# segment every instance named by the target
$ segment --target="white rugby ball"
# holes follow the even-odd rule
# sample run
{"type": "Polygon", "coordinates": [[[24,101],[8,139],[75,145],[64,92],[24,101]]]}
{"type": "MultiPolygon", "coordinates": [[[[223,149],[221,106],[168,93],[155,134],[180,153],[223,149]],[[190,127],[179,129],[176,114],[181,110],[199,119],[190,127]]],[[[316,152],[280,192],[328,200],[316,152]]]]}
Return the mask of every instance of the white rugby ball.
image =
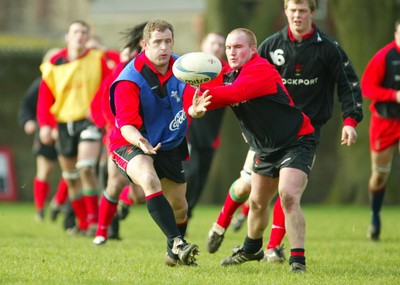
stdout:
{"type": "Polygon", "coordinates": [[[222,67],[221,61],[213,55],[207,53],[201,52],[191,52],[181,56],[174,62],[172,70],[174,74],[179,80],[187,83],[193,85],[197,85],[208,82],[217,77],[221,71],[222,67]]]}

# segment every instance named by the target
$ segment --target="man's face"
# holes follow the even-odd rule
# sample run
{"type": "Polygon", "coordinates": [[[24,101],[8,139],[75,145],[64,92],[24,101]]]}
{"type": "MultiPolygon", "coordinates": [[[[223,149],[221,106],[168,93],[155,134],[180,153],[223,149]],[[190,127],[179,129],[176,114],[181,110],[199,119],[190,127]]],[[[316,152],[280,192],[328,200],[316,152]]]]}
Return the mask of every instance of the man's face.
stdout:
{"type": "Polygon", "coordinates": [[[162,67],[168,65],[172,54],[173,45],[174,41],[173,42],[172,32],[168,29],[162,32],[160,31],[155,31],[151,32],[151,36],[149,40],[144,42],[144,47],[145,53],[148,59],[157,67],[162,67]]]}
{"type": "Polygon", "coordinates": [[[310,31],[312,24],[312,20],[316,12],[311,12],[307,2],[303,1],[302,3],[297,4],[292,1],[289,1],[286,10],[285,8],[285,13],[287,17],[289,27],[291,31],[301,34],[307,33],[310,31]]]}
{"type": "Polygon", "coordinates": [[[256,51],[256,45],[249,46],[249,41],[245,33],[241,32],[233,32],[228,35],[226,41],[225,46],[227,59],[230,66],[233,70],[238,70],[246,63],[250,60],[252,56],[256,51]]]}
{"type": "Polygon", "coordinates": [[[394,38],[397,46],[400,47],[400,25],[398,25],[394,34],[394,38]]]}
{"type": "Polygon", "coordinates": [[[79,23],[73,23],[69,28],[69,29],[65,37],[65,39],[67,43],[69,49],[79,50],[83,50],[86,49],[86,44],[89,39],[89,35],[88,28],[85,26],[79,23]]]}
{"type": "Polygon", "coordinates": [[[209,34],[203,42],[202,45],[202,51],[213,55],[220,59],[223,57],[224,53],[224,47],[225,41],[224,37],[221,36],[217,34],[209,34]]]}

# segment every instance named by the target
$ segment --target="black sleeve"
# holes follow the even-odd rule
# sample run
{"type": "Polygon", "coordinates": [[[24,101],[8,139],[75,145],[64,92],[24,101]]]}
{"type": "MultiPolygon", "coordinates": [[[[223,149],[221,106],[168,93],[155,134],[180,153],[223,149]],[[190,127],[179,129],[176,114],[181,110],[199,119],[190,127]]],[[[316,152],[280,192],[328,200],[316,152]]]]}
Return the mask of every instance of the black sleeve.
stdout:
{"type": "Polygon", "coordinates": [[[38,93],[39,87],[41,80],[41,78],[37,78],[30,86],[26,92],[22,100],[18,114],[18,122],[21,127],[23,127],[27,121],[32,120],[36,120],[36,110],[38,97],[38,93]]]}
{"type": "Polygon", "coordinates": [[[361,89],[359,79],[352,63],[343,49],[335,42],[333,42],[331,48],[331,53],[332,57],[330,61],[331,68],[330,68],[337,83],[337,93],[339,100],[341,103],[341,107],[343,114],[343,119],[349,117],[350,117],[359,122],[363,119],[363,113],[362,104],[363,102],[361,89]]]}

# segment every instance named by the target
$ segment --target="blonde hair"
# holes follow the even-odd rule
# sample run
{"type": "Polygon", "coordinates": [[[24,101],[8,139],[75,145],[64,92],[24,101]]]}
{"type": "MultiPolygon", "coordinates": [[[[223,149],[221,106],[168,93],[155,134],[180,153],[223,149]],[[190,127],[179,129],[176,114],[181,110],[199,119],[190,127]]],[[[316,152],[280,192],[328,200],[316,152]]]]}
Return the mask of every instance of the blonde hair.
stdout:
{"type": "Polygon", "coordinates": [[[244,28],[238,28],[233,30],[228,34],[239,33],[241,33],[240,32],[245,34],[248,40],[249,46],[257,45],[257,39],[255,35],[251,30],[244,28]]]}
{"type": "Polygon", "coordinates": [[[68,33],[70,29],[70,27],[74,24],[79,24],[86,28],[86,29],[89,34],[90,30],[90,25],[86,22],[82,20],[75,20],[71,22],[70,23],[68,27],[67,32],[68,33]]]}
{"type": "Polygon", "coordinates": [[[316,1],[314,0],[284,0],[284,9],[287,9],[288,3],[291,2],[295,3],[296,4],[300,4],[306,2],[308,3],[309,8],[311,12],[314,12],[316,9],[316,1]]]}

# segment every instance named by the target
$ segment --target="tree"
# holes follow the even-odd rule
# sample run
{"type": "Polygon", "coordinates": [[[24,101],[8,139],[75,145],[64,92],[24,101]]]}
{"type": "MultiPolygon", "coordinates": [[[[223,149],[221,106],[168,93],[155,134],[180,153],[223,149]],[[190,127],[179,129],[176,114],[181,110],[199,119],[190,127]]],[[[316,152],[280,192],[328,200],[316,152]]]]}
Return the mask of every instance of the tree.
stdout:
{"type": "MultiPolygon", "coordinates": [[[[394,23],[399,16],[400,2],[395,0],[380,1],[370,0],[337,0],[333,1],[329,1],[332,15],[332,20],[336,33],[341,45],[347,52],[354,64],[360,78],[366,65],[375,52],[381,48],[386,44],[393,40],[394,23]]],[[[369,100],[364,100],[364,119],[358,127],[358,141],[356,146],[351,148],[340,148],[335,182],[331,190],[330,201],[339,202],[349,202],[364,203],[368,200],[367,189],[368,181],[370,173],[370,164],[368,132],[370,113],[368,108],[369,104],[369,100]]],[[[398,178],[393,175],[399,167],[395,163],[392,167],[392,176],[389,182],[389,188],[398,188],[399,182],[398,178]]],[[[388,191],[387,200],[394,202],[399,200],[400,196],[397,192],[397,198],[394,199],[396,195],[395,191],[388,191]]]]}
{"type": "MultiPolygon", "coordinates": [[[[333,117],[324,128],[319,147],[317,161],[311,174],[311,178],[303,198],[304,202],[319,202],[324,201],[336,203],[340,202],[347,203],[353,202],[360,203],[368,203],[367,186],[370,173],[369,140],[368,134],[369,120],[369,100],[364,100],[364,119],[357,128],[358,134],[358,141],[356,145],[349,148],[340,145],[339,139],[342,126],[340,110],[340,106],[335,106],[333,117]]],[[[318,26],[338,40],[341,46],[345,49],[353,63],[360,78],[367,63],[375,52],[393,39],[393,27],[400,8],[400,2],[396,0],[379,1],[373,0],[333,0],[328,2],[328,18],[316,20],[318,26]]],[[[220,31],[224,34],[237,27],[246,27],[255,32],[260,43],[266,36],[270,35],[286,25],[286,20],[283,14],[283,1],[269,0],[207,0],[206,23],[205,33],[212,30],[220,31]]],[[[220,201],[225,195],[226,189],[237,176],[242,167],[247,148],[240,136],[239,128],[232,114],[228,111],[223,125],[222,144],[220,149],[217,153],[205,191],[204,200],[210,202],[220,201]]],[[[400,200],[400,195],[394,191],[389,191],[387,195],[388,200],[395,202],[400,200]]],[[[399,185],[399,179],[392,174],[388,187],[393,188],[399,185]]],[[[399,166],[395,163],[391,172],[395,173],[399,166]]]]}

